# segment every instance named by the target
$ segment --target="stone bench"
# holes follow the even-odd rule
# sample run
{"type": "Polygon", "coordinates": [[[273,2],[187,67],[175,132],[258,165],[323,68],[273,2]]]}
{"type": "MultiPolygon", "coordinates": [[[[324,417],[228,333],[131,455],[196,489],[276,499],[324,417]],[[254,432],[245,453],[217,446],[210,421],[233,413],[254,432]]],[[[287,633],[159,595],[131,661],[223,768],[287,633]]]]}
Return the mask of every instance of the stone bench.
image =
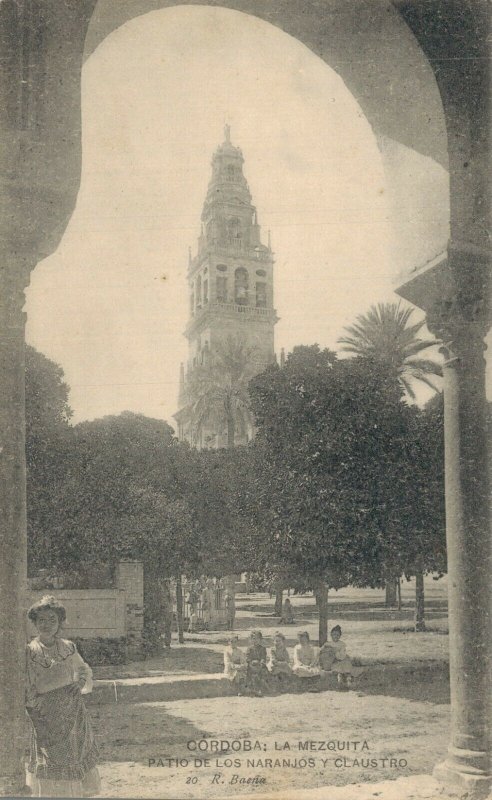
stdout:
{"type": "MultiPolygon", "coordinates": [[[[236,689],[222,673],[185,674],[175,673],[164,675],[145,677],[122,678],[117,680],[103,679],[95,680],[93,692],[85,698],[89,704],[161,702],[189,699],[201,699],[236,695],[236,689]]],[[[359,668],[360,674],[355,680],[352,688],[384,694],[387,688],[415,673],[422,673],[429,679],[442,679],[442,675],[447,675],[448,665],[444,661],[418,662],[414,664],[402,663],[372,663],[359,668]]],[[[282,685],[271,681],[271,690],[265,694],[277,694],[332,691],[337,689],[337,672],[329,672],[320,677],[300,678],[293,675],[282,685]]]]}
{"type": "MultiPolygon", "coordinates": [[[[114,680],[105,679],[95,680],[93,691],[86,699],[90,704],[129,703],[208,698],[223,696],[234,696],[237,690],[223,674],[202,674],[182,675],[178,674],[150,677],[125,678],[114,680]]],[[[292,675],[284,685],[276,685],[273,679],[271,685],[272,693],[296,693],[306,691],[322,691],[336,688],[338,678],[334,672],[322,677],[300,678],[292,675]]]]}

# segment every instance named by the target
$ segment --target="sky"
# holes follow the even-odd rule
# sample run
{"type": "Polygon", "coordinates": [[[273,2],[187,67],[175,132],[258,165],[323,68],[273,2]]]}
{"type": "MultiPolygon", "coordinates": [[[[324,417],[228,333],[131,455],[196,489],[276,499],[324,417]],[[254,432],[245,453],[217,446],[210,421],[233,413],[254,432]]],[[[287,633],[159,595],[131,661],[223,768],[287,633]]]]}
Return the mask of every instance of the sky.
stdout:
{"type": "Polygon", "coordinates": [[[184,332],[188,310],[186,275],[189,246],[195,254],[213,150],[223,141],[223,124],[230,123],[232,143],[243,148],[244,170],[256,205],[264,244],[270,229],[275,259],[275,303],[280,320],[276,327],[276,350],[314,342],[335,349],[343,328],[376,302],[396,301],[395,278],[404,268],[421,264],[444,250],[448,236],[448,176],[443,167],[389,139],[379,143],[355,100],[336,73],[297,40],[257,18],[226,9],[188,6],[156,11],[131,20],[104,40],[84,65],[82,90],[83,158],[81,187],[75,211],[58,250],[35,268],[27,295],[27,341],[64,367],[75,422],[128,410],[171,421],[177,406],[179,363],[187,358],[184,332]]]}

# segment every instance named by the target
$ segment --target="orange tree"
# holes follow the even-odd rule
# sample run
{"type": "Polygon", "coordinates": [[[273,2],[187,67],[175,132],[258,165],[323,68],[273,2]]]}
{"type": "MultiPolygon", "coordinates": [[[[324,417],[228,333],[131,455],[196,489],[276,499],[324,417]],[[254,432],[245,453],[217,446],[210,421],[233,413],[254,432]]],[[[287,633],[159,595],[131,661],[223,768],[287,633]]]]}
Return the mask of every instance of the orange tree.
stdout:
{"type": "MultiPolygon", "coordinates": [[[[320,617],[319,642],[325,641],[327,633],[327,591],[348,584],[382,586],[387,571],[402,570],[415,552],[414,500],[422,490],[424,477],[415,471],[415,417],[419,412],[402,402],[402,390],[397,379],[364,358],[339,361],[332,352],[314,347],[296,347],[283,368],[272,366],[250,383],[252,409],[256,417],[257,434],[254,446],[253,491],[259,535],[256,550],[260,561],[280,566],[299,583],[314,590],[320,617]]],[[[418,531],[424,524],[419,519],[418,531]]],[[[434,492],[434,484],[426,488],[434,492]]]]}

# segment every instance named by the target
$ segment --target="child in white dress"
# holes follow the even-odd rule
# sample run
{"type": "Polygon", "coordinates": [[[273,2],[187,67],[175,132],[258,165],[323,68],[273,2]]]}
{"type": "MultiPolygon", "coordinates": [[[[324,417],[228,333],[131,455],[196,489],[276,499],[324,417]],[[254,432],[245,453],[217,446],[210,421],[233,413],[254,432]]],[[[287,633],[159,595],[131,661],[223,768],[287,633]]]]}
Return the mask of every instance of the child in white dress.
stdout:
{"type": "Polygon", "coordinates": [[[351,660],[347,655],[345,643],[341,641],[342,630],[339,624],[332,628],[330,633],[331,641],[328,648],[333,652],[333,660],[331,670],[337,672],[338,678],[338,683],[341,688],[348,688],[352,683],[354,671],[351,660]]]}

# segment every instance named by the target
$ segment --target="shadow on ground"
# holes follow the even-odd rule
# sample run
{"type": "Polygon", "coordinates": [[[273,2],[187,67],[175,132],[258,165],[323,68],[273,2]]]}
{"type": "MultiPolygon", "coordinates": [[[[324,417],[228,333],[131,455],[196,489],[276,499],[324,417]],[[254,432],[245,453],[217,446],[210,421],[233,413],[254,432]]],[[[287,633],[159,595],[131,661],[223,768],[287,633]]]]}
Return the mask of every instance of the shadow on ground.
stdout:
{"type": "Polygon", "coordinates": [[[207,732],[199,729],[188,720],[167,713],[164,704],[139,703],[135,704],[119,704],[90,707],[90,714],[100,751],[100,761],[108,760],[125,762],[130,761],[147,764],[150,758],[179,758],[190,754],[185,744],[189,741],[201,739],[207,732]]]}
{"type": "Polygon", "coordinates": [[[382,695],[388,697],[397,697],[418,702],[429,702],[435,704],[450,704],[449,669],[447,664],[440,663],[432,664],[427,663],[414,666],[407,666],[403,669],[390,665],[384,665],[378,668],[369,668],[358,680],[356,684],[356,690],[366,695],[382,695]]]}

